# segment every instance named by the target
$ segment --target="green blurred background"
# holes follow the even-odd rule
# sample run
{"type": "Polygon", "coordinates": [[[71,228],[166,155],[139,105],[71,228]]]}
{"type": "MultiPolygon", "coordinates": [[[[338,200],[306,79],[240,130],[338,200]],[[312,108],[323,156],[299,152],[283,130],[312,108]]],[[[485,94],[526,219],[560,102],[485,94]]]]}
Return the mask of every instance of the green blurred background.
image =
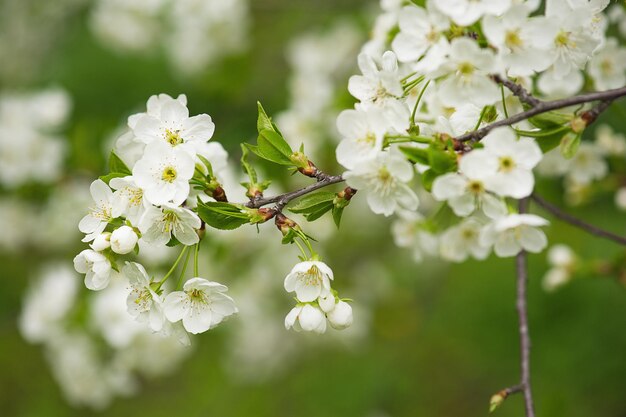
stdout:
{"type": "MultiPolygon", "coordinates": [[[[408,253],[393,246],[387,220],[372,214],[353,218],[348,209],[341,230],[320,249],[335,272],[339,289],[359,287],[362,293],[384,291],[373,306],[368,335],[357,344],[305,344],[285,370],[253,382],[233,378],[225,364],[231,321],[194,339],[195,351],[174,374],[145,382],[137,395],[116,400],[104,411],[70,408],[50,373],[41,348],[23,341],[15,323],[23,295],[39,264],[53,256],[35,248],[18,254],[0,253],[0,415],[13,417],[84,416],[300,416],[376,417],[381,416],[486,416],[490,396],[502,388],[516,384],[519,378],[518,341],[513,260],[492,257],[487,261],[450,265],[433,262],[415,264],[408,253]]],[[[36,67],[4,72],[2,87],[3,92],[61,85],[73,98],[73,112],[65,133],[71,145],[68,171],[94,178],[105,170],[105,139],[131,112],[140,111],[148,96],[158,93],[187,94],[191,114],[210,113],[217,126],[215,137],[238,159],[238,144],[255,136],[256,99],[272,114],[287,107],[287,79],[289,72],[284,53],[290,39],[304,32],[328,28],[339,18],[351,19],[366,32],[377,4],[356,0],[251,1],[252,24],[248,51],[225,59],[194,79],[177,77],[159,53],[143,56],[111,52],[96,41],[87,26],[87,8],[83,3],[70,10],[46,48],[30,58],[36,67]]],[[[618,277],[583,276],[553,294],[546,294],[539,283],[547,267],[544,254],[530,257],[529,311],[532,342],[532,376],[538,416],[626,417],[626,292],[618,277]]],[[[553,243],[568,243],[582,258],[619,256],[623,249],[554,221],[548,231],[553,243]]],[[[608,197],[571,212],[617,233],[626,232],[626,220],[608,197]]],[[[509,398],[496,415],[510,417],[524,415],[521,395],[509,398]]],[[[560,185],[543,181],[538,187],[547,199],[562,205],[560,185]]],[[[615,110],[602,117],[619,131],[626,130],[626,120],[615,110]]],[[[21,197],[36,201],[44,190],[37,186],[19,190],[21,197]]],[[[320,165],[329,170],[335,169],[331,147],[320,165]]],[[[265,227],[260,238],[278,240],[278,233],[265,227]]],[[[65,255],[68,262],[83,247],[78,241],[65,255]]],[[[220,278],[227,286],[238,280],[235,272],[220,278]]],[[[226,263],[221,269],[225,274],[238,268],[226,263]]],[[[7,11],[10,0],[2,1],[0,10],[7,11]]],[[[34,11],[45,2],[30,1],[34,11]]],[[[285,254],[295,260],[294,250],[287,248],[285,254]]],[[[229,262],[227,254],[212,262],[229,262]]],[[[279,290],[274,297],[289,298],[279,290]]],[[[282,282],[285,271],[275,277],[282,282]]],[[[251,228],[251,239],[259,238],[251,228]]]]}

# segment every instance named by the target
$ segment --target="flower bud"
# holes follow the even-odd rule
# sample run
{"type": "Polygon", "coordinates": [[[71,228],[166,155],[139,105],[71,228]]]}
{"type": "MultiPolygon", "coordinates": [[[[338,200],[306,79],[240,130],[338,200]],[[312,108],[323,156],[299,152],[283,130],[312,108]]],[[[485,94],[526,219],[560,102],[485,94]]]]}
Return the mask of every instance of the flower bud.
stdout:
{"type": "Polygon", "coordinates": [[[318,303],[321,309],[324,313],[328,313],[332,311],[335,307],[336,304],[334,294],[330,293],[325,296],[320,296],[318,299],[318,303]]]}
{"type": "Polygon", "coordinates": [[[302,330],[307,331],[312,331],[320,334],[325,332],[326,328],[326,319],[323,312],[319,309],[307,303],[302,309],[299,315],[299,322],[302,330]]]}
{"type": "Polygon", "coordinates": [[[327,317],[332,327],[339,330],[344,329],[348,327],[352,324],[353,320],[353,315],[351,306],[347,302],[339,301],[335,306],[333,310],[327,313],[327,317]]]}
{"type": "Polygon", "coordinates": [[[111,246],[110,241],[111,233],[107,232],[106,232],[99,234],[94,240],[90,246],[95,251],[100,252],[110,247],[111,246]]]}
{"type": "Polygon", "coordinates": [[[111,247],[112,251],[118,254],[126,254],[131,252],[134,248],[138,241],[138,237],[134,230],[130,227],[125,225],[117,229],[111,234],[110,239],[111,247]]]}

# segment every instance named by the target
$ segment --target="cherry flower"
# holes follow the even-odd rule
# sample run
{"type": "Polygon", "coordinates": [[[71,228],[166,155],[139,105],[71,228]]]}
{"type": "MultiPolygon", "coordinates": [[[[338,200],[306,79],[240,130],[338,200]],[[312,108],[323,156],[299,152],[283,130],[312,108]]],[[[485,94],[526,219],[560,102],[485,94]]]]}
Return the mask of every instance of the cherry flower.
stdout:
{"type": "Polygon", "coordinates": [[[485,167],[494,168],[493,174],[485,179],[485,185],[487,189],[500,195],[512,197],[517,199],[527,197],[532,192],[534,185],[534,178],[532,170],[540,161],[542,157],[542,151],[532,138],[523,138],[517,139],[515,134],[510,128],[502,127],[492,130],[482,141],[484,148],[472,151],[474,158],[481,158],[485,167]]]}
{"type": "Polygon", "coordinates": [[[443,259],[455,262],[463,262],[470,256],[481,261],[489,255],[490,250],[490,246],[485,245],[481,242],[480,237],[483,226],[479,221],[473,218],[468,218],[459,224],[449,228],[441,235],[440,242],[440,253],[443,259]]]}
{"type": "Polygon", "coordinates": [[[88,289],[97,291],[106,288],[110,281],[112,267],[110,261],[101,253],[88,249],[86,249],[79,253],[73,260],[75,270],[79,273],[86,274],[84,282],[88,289]]]}
{"type": "Polygon", "coordinates": [[[400,80],[401,76],[399,75],[396,55],[390,51],[386,51],[382,57],[382,67],[379,69],[372,56],[362,53],[358,56],[358,63],[363,75],[354,75],[349,80],[348,90],[354,97],[360,100],[363,105],[367,107],[372,106],[384,107],[394,102],[403,95],[403,89],[400,80]]]}
{"type": "Polygon", "coordinates": [[[332,270],[324,263],[320,261],[307,261],[296,264],[291,271],[286,277],[284,281],[284,287],[287,292],[295,292],[299,301],[304,302],[310,302],[314,301],[319,297],[323,297],[330,294],[330,281],[334,279],[332,270]]]}
{"type": "Polygon", "coordinates": [[[285,318],[285,326],[287,330],[294,328],[295,331],[311,331],[320,334],[324,333],[327,327],[325,314],[318,306],[310,304],[299,304],[290,311],[285,318]]]}
{"type": "Polygon", "coordinates": [[[327,312],[327,318],[329,323],[334,329],[341,330],[349,327],[353,322],[353,315],[352,308],[346,301],[339,300],[331,311],[327,312]]]}
{"type": "Polygon", "coordinates": [[[238,312],[232,298],[225,294],[227,286],[198,277],[194,277],[186,282],[183,287],[183,291],[176,291],[167,295],[164,302],[164,314],[169,321],[174,323],[182,320],[184,328],[192,334],[202,333],[216,326],[226,318],[238,312]]]}
{"type": "Polygon", "coordinates": [[[353,168],[358,162],[374,158],[382,149],[384,135],[387,129],[386,121],[380,110],[373,108],[366,111],[350,110],[343,111],[337,118],[337,129],[344,139],[339,144],[336,151],[337,161],[348,169],[353,168]]]}
{"type": "Polygon", "coordinates": [[[151,330],[157,332],[162,330],[164,321],[162,307],[162,299],[151,287],[151,281],[147,273],[142,265],[134,262],[127,262],[122,270],[122,274],[128,279],[131,290],[127,298],[127,308],[130,315],[141,322],[147,322],[151,330]]]}
{"type": "Polygon", "coordinates": [[[469,26],[479,20],[482,16],[489,15],[500,15],[506,12],[511,6],[513,0],[437,0],[433,3],[442,13],[448,16],[459,26],[469,26]]]}
{"type": "Polygon", "coordinates": [[[626,82],[626,48],[619,46],[617,39],[613,38],[609,38],[603,46],[601,50],[592,57],[588,64],[587,70],[594,83],[596,90],[605,90],[622,87],[626,82]]]}
{"type": "Polygon", "coordinates": [[[416,210],[418,205],[418,198],[415,193],[406,183],[413,178],[413,166],[397,152],[391,150],[378,153],[373,160],[361,162],[355,165],[353,169],[344,173],[344,177],[348,185],[353,188],[365,191],[368,204],[374,213],[389,216],[399,209],[416,210]]]}
{"type": "Polygon", "coordinates": [[[115,217],[123,216],[130,221],[133,225],[137,225],[147,206],[149,205],[143,194],[143,190],[136,184],[135,179],[131,176],[110,179],[109,186],[114,190],[112,202],[112,212],[115,217]]]}
{"type": "Polygon", "coordinates": [[[193,155],[195,154],[194,143],[202,143],[208,141],[214,133],[215,127],[209,114],[202,114],[190,117],[186,105],[177,100],[167,97],[159,97],[159,105],[137,119],[133,131],[138,141],[149,144],[156,141],[168,144],[173,147],[181,145],[193,155]]]}
{"type": "Polygon", "coordinates": [[[157,140],[146,147],[144,155],[135,165],[133,169],[133,177],[137,186],[144,190],[144,198],[153,205],[160,205],[170,203],[178,206],[187,199],[190,189],[189,181],[193,176],[195,165],[193,158],[186,152],[179,148],[170,146],[166,143],[157,140]]]}
{"type": "Polygon", "coordinates": [[[403,8],[399,17],[399,27],[400,31],[393,40],[392,46],[399,60],[403,62],[410,62],[419,60],[426,51],[433,47],[437,47],[439,39],[443,37],[445,31],[449,29],[450,24],[448,19],[432,6],[434,2],[428,1],[428,10],[412,5],[403,8]]]}
{"type": "Polygon", "coordinates": [[[201,220],[195,213],[187,209],[170,205],[165,205],[161,208],[151,207],[147,209],[139,225],[139,229],[142,234],[142,239],[151,244],[159,246],[163,246],[169,242],[173,235],[178,241],[187,246],[195,244],[200,240],[196,231],[201,227],[201,220]]]}
{"type": "Polygon", "coordinates": [[[87,234],[82,242],[89,242],[93,240],[104,231],[109,221],[114,217],[112,214],[112,207],[113,193],[104,181],[98,179],[93,182],[90,187],[90,193],[96,205],[91,208],[89,213],[81,219],[78,226],[80,231],[87,234]]]}
{"type": "Polygon", "coordinates": [[[493,245],[495,254],[500,257],[508,257],[517,255],[521,250],[525,250],[529,252],[536,253],[541,252],[547,245],[547,239],[545,233],[537,227],[549,225],[548,221],[538,216],[530,214],[512,214],[498,219],[487,225],[482,231],[480,237],[480,241],[483,246],[489,246],[493,245]]]}
{"type": "Polygon", "coordinates": [[[123,225],[112,232],[109,239],[110,243],[111,250],[115,253],[120,254],[126,254],[132,252],[135,247],[137,243],[139,238],[133,229],[133,228],[126,225],[123,225]]]}

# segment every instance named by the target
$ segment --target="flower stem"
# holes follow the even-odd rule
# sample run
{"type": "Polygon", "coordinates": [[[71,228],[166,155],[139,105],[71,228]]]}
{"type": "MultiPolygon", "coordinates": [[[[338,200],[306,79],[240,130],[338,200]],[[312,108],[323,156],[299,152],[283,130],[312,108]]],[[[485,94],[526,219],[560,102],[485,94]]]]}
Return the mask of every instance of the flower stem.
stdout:
{"type": "Polygon", "coordinates": [[[159,283],[156,290],[160,289],[163,284],[170,276],[174,271],[178,265],[183,256],[187,250],[189,246],[184,246],[178,257],[170,269],[167,273],[162,279],[159,283]]]}
{"type": "Polygon", "coordinates": [[[199,271],[198,273],[199,268],[198,268],[199,248],[199,243],[200,242],[196,243],[194,253],[194,276],[197,277],[199,276],[199,271]]]}
{"type": "Polygon", "coordinates": [[[187,255],[184,262],[179,279],[177,284],[176,289],[180,289],[182,284],[183,278],[184,278],[187,267],[191,253],[192,252],[187,252],[187,255]]]}

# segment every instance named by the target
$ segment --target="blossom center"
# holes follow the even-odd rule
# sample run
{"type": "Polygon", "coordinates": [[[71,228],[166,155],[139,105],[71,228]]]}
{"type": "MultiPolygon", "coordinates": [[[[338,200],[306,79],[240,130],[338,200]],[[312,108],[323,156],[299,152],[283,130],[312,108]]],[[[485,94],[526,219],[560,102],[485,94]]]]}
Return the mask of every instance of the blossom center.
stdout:
{"type": "Polygon", "coordinates": [[[165,139],[171,146],[175,146],[183,142],[183,140],[180,135],[178,131],[173,131],[169,129],[165,129],[165,139]]]}
{"type": "Polygon", "coordinates": [[[365,136],[359,139],[358,140],[358,141],[368,145],[374,145],[376,141],[376,136],[372,132],[368,132],[365,136]]]}
{"type": "Polygon", "coordinates": [[[469,62],[461,62],[463,63],[459,63],[458,68],[459,73],[466,76],[468,75],[472,75],[474,71],[475,68],[473,64],[469,62]]]}
{"type": "Polygon", "coordinates": [[[502,156],[504,157],[500,157],[499,161],[500,167],[500,171],[507,172],[509,172],[513,170],[516,166],[515,162],[511,157],[507,156],[502,156]]]}
{"type": "Polygon", "coordinates": [[[316,286],[320,284],[322,280],[321,272],[317,266],[313,264],[302,276],[302,281],[304,285],[311,286],[316,286]]]}
{"type": "Polygon", "coordinates": [[[163,169],[162,174],[162,180],[171,183],[177,178],[177,172],[175,168],[171,166],[168,166],[163,169]]]}
{"type": "Polygon", "coordinates": [[[194,288],[187,292],[188,295],[191,301],[192,302],[206,304],[208,303],[208,299],[205,292],[199,289],[194,288]]]}
{"type": "Polygon", "coordinates": [[[505,37],[505,42],[506,46],[512,49],[523,46],[523,42],[519,34],[520,29],[513,29],[515,30],[510,30],[506,32],[505,37]]]}
{"type": "Polygon", "coordinates": [[[484,187],[482,182],[476,180],[472,180],[467,184],[467,188],[471,193],[476,194],[480,194],[484,192],[484,187]]]}
{"type": "Polygon", "coordinates": [[[562,31],[556,36],[555,41],[555,43],[557,47],[575,48],[576,44],[572,39],[571,36],[571,32],[562,31]]]}

